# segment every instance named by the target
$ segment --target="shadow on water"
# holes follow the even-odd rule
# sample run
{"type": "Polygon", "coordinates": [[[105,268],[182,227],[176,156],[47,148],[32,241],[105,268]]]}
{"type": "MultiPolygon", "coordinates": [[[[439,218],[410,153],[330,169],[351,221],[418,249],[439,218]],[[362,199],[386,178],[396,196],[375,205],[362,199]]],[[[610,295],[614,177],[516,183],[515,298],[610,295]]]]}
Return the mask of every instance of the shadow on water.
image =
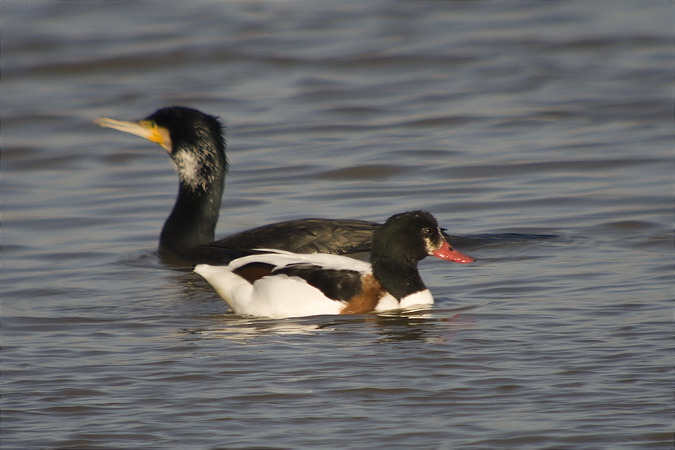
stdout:
{"type": "Polygon", "coordinates": [[[460,308],[437,310],[424,310],[409,312],[398,312],[376,315],[321,316],[281,319],[250,318],[230,313],[224,315],[212,316],[213,326],[191,329],[183,329],[180,334],[182,339],[192,341],[211,339],[225,339],[235,342],[245,344],[259,338],[267,337],[297,335],[312,335],[324,332],[343,334],[347,333],[360,339],[365,338],[369,340],[374,336],[377,343],[412,341],[424,341],[430,343],[443,343],[451,340],[454,334],[473,327],[474,320],[460,313],[476,308],[473,306],[460,308]]]}
{"type": "MultiPolygon", "coordinates": [[[[445,317],[426,315],[386,315],[378,316],[376,320],[379,343],[413,341],[421,340],[430,343],[440,344],[450,341],[456,333],[462,330],[472,328],[474,320],[457,312],[459,309],[440,311],[445,317]]],[[[474,309],[472,307],[467,307],[460,310],[474,309]]]]}

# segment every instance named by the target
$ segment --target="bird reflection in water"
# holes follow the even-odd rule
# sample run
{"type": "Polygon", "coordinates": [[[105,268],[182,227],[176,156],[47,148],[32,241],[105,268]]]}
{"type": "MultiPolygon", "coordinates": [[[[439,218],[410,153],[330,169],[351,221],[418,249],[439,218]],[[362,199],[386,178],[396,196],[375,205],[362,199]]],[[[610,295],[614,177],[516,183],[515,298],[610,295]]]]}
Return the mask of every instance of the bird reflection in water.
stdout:
{"type": "MultiPolygon", "coordinates": [[[[249,318],[230,313],[224,315],[214,315],[213,320],[227,320],[226,325],[205,329],[184,329],[181,334],[184,340],[224,339],[243,344],[247,344],[256,339],[272,336],[310,336],[325,332],[348,333],[371,335],[375,332],[375,343],[385,343],[411,341],[422,341],[435,344],[442,344],[452,341],[457,333],[473,328],[475,320],[466,315],[455,311],[459,309],[444,310],[450,314],[441,316],[438,310],[430,311],[407,312],[403,314],[340,316],[316,316],[282,320],[249,318]]],[[[472,309],[468,307],[460,310],[472,309]]]]}

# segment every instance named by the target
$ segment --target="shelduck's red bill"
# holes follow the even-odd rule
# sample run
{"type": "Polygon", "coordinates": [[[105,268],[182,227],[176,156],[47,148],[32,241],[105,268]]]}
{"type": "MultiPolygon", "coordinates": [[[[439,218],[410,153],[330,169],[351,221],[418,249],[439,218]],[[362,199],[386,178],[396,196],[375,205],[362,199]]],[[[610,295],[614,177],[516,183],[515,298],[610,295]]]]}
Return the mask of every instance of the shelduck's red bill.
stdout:
{"type": "Polygon", "coordinates": [[[440,248],[433,252],[433,256],[443,260],[451,261],[463,264],[475,262],[475,258],[461,253],[450,246],[448,242],[445,240],[443,244],[440,248]]]}

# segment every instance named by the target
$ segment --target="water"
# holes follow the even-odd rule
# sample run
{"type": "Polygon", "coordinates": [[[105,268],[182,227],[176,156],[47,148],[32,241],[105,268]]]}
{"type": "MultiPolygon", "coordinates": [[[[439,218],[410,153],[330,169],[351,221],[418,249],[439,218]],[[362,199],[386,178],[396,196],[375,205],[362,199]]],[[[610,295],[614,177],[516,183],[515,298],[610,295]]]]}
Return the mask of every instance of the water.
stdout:
{"type": "Polygon", "coordinates": [[[317,448],[673,448],[673,376],[672,325],[673,274],[672,9],[671,2],[364,2],[181,2],[29,2],[2,2],[2,447],[7,448],[203,448],[228,447],[317,448]],[[141,139],[93,126],[95,117],[140,118],[173,103],[220,115],[228,127],[230,170],[218,236],[273,221],[310,216],[382,220],[396,212],[425,208],[464,243],[459,249],[480,259],[468,267],[425,259],[421,274],[438,301],[432,310],[407,317],[318,317],[274,321],[237,317],[194,273],[161,264],[155,252],[158,234],[176,195],[176,179],[164,151],[141,139]]]}

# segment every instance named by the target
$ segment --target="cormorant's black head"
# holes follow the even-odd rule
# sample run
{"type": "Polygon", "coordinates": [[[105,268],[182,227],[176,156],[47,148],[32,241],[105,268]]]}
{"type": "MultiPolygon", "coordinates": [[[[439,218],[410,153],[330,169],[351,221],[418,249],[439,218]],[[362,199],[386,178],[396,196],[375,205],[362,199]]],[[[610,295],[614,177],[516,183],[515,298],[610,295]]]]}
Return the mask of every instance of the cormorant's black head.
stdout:
{"type": "Polygon", "coordinates": [[[207,190],[209,185],[223,176],[228,167],[225,151],[224,127],[214,116],[208,115],[194,109],[176,106],[160,109],[144,120],[156,126],[159,131],[167,130],[169,135],[171,144],[169,153],[175,166],[183,186],[195,192],[207,190]]]}
{"type": "Polygon", "coordinates": [[[177,106],[160,109],[144,120],[154,123],[156,127],[165,128],[169,133],[170,143],[168,151],[172,154],[181,149],[187,149],[191,148],[195,151],[199,151],[203,146],[212,146],[216,149],[224,150],[225,144],[223,125],[219,122],[217,117],[205,114],[195,109],[177,106]]]}
{"type": "Polygon", "coordinates": [[[177,106],[160,109],[142,121],[123,121],[105,118],[98,119],[96,123],[102,126],[116,129],[143,137],[162,146],[170,155],[180,178],[181,186],[188,192],[198,193],[209,190],[214,181],[221,184],[228,167],[225,151],[226,145],[223,126],[216,117],[208,115],[194,109],[177,106]]]}

